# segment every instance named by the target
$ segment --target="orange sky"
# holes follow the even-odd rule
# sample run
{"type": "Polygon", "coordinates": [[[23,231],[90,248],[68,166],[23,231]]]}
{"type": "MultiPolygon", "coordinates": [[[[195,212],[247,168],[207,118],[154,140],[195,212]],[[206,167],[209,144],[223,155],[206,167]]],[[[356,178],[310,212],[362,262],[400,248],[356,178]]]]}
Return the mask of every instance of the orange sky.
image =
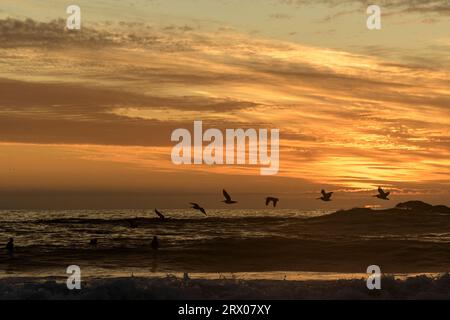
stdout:
{"type": "MultiPolygon", "coordinates": [[[[420,199],[449,204],[450,168],[450,28],[443,34],[441,26],[449,26],[449,11],[438,7],[429,13],[427,22],[399,2],[383,24],[385,40],[365,29],[364,10],[352,12],[346,22],[334,19],[334,34],[342,40],[337,44],[327,35],[318,35],[326,23],[319,19],[307,24],[318,39],[286,38],[292,26],[283,24],[277,34],[257,19],[258,15],[282,17],[280,12],[302,10],[302,0],[293,5],[268,2],[248,22],[251,30],[244,28],[244,21],[234,21],[213,5],[204,8],[212,16],[209,22],[201,14],[170,7],[170,3],[147,5],[139,14],[134,8],[111,8],[108,1],[99,1],[96,7],[81,0],[84,20],[82,32],[66,32],[64,26],[65,11],[47,10],[36,4],[27,7],[8,1],[0,12],[0,113],[0,184],[2,207],[104,206],[113,207],[183,207],[193,196],[216,208],[223,187],[246,199],[245,207],[261,207],[258,198],[269,193],[286,198],[286,207],[325,207],[314,199],[322,187],[336,191],[338,198],[333,205],[339,207],[380,203],[368,196],[380,185],[392,190],[397,200],[420,199]],[[231,166],[176,166],[172,164],[170,133],[177,128],[192,128],[194,120],[203,120],[204,128],[280,128],[280,173],[274,177],[259,177],[259,168],[231,166]],[[414,45],[404,42],[405,26],[417,30],[414,45]],[[153,17],[167,17],[141,23],[142,17],[147,13],[153,17]],[[342,26],[354,22],[353,34],[342,26]],[[430,39],[429,30],[434,26],[439,31],[430,39]],[[361,26],[356,18],[362,12],[361,26]]],[[[325,0],[316,7],[308,7],[316,16],[332,17],[346,8],[329,6],[325,0]]]]}

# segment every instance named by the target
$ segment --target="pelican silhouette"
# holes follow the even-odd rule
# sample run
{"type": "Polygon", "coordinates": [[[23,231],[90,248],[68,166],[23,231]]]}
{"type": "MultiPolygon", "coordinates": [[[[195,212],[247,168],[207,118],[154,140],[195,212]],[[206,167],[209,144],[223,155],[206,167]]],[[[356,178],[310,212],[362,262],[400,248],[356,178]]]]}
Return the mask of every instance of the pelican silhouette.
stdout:
{"type": "Polygon", "coordinates": [[[373,196],[383,200],[391,200],[387,197],[390,195],[390,192],[386,192],[380,187],[378,188],[378,192],[379,194],[377,195],[375,195],[373,196]]]}
{"type": "Polygon", "coordinates": [[[279,199],[274,197],[267,197],[266,200],[266,205],[267,207],[270,203],[271,201],[273,205],[273,207],[276,207],[277,203],[278,203],[279,199]]]}
{"type": "Polygon", "coordinates": [[[165,216],[155,208],[155,212],[158,217],[162,220],[165,220],[165,216]]]}
{"type": "Polygon", "coordinates": [[[321,200],[326,202],[331,201],[331,198],[333,194],[333,192],[326,192],[326,191],[322,189],[321,191],[322,197],[316,199],[321,200]]]}
{"type": "Polygon", "coordinates": [[[225,198],[225,200],[221,201],[227,204],[233,204],[237,203],[237,201],[233,201],[231,198],[231,196],[227,193],[225,189],[223,189],[223,194],[225,198]]]}
{"type": "Polygon", "coordinates": [[[189,203],[193,206],[190,208],[197,210],[198,210],[204,214],[205,215],[207,215],[205,209],[200,206],[199,204],[195,203],[189,203]]]}

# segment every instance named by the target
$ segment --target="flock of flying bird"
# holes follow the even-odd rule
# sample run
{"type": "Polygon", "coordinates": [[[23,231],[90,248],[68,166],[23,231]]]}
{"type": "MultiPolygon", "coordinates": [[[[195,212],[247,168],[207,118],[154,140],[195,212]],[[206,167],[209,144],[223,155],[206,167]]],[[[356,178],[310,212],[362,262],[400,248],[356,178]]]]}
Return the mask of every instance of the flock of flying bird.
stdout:
{"type": "MultiPolygon", "coordinates": [[[[382,200],[391,200],[387,197],[390,195],[390,192],[385,192],[380,186],[378,189],[378,194],[373,196],[374,197],[376,197],[382,200]]],[[[321,200],[326,202],[330,201],[333,194],[333,192],[327,192],[324,190],[321,191],[322,196],[316,199],[321,200]]]]}
{"type": "MultiPolygon", "coordinates": [[[[321,197],[316,199],[321,200],[327,202],[332,201],[333,192],[326,192],[325,190],[321,190],[321,197]]],[[[387,197],[390,195],[390,192],[385,192],[380,186],[378,189],[378,194],[373,196],[383,200],[391,200],[387,197]]],[[[235,204],[239,202],[233,200],[226,190],[223,190],[223,195],[226,200],[220,201],[226,204],[235,204]]],[[[266,197],[265,202],[266,206],[272,204],[275,208],[279,202],[279,198],[273,197],[266,197]]],[[[207,214],[205,209],[196,203],[191,203],[191,208],[197,210],[206,216],[207,214]]],[[[157,236],[154,236],[151,245],[153,249],[157,250],[159,247],[159,241],[157,236]]],[[[155,209],[155,214],[162,220],[170,219],[171,218],[166,218],[164,214],[157,209],[155,209]]],[[[137,217],[133,220],[129,220],[130,228],[138,228],[137,217]]],[[[98,243],[98,239],[95,238],[90,240],[90,245],[96,247],[98,243]]]]}
{"type": "MultiPolygon", "coordinates": [[[[321,190],[321,197],[316,199],[321,200],[327,202],[332,201],[333,192],[326,192],[325,190],[321,190]]],[[[385,192],[380,186],[378,189],[378,194],[373,196],[378,198],[382,200],[391,200],[387,197],[390,195],[390,192],[385,192]]],[[[220,201],[226,204],[235,204],[239,202],[234,201],[227,191],[223,189],[223,195],[226,200],[220,201]]],[[[271,203],[275,208],[279,202],[279,198],[273,197],[266,197],[265,203],[267,207],[271,203]]],[[[205,209],[196,203],[190,203],[192,209],[197,210],[202,213],[206,216],[207,214],[205,209]]],[[[166,218],[161,212],[155,209],[155,213],[161,220],[165,220],[166,218]]]]}

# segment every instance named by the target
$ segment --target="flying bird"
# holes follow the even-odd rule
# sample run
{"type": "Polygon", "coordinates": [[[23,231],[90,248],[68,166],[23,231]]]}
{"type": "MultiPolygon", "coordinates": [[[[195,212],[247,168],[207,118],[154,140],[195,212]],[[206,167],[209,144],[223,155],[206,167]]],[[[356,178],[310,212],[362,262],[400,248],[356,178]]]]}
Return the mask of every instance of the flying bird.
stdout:
{"type": "Polygon", "coordinates": [[[231,197],[226,191],[227,190],[223,189],[223,194],[225,198],[225,200],[221,201],[227,204],[233,204],[237,203],[237,201],[233,201],[231,197]]]}
{"type": "Polygon", "coordinates": [[[198,210],[204,214],[205,215],[207,215],[205,209],[200,206],[199,204],[195,203],[189,203],[193,206],[190,208],[197,210],[198,210]]]}
{"type": "Polygon", "coordinates": [[[378,192],[379,194],[377,195],[375,195],[373,196],[383,200],[391,200],[387,197],[390,195],[390,192],[386,192],[380,187],[378,188],[378,192]]]}
{"type": "Polygon", "coordinates": [[[322,197],[316,199],[319,199],[326,202],[331,201],[331,198],[333,194],[333,192],[326,192],[326,191],[322,189],[321,191],[322,197]]]}
{"type": "Polygon", "coordinates": [[[267,207],[270,203],[271,201],[273,205],[273,207],[276,207],[277,203],[278,203],[279,199],[274,197],[267,197],[266,200],[266,205],[267,207]]]}
{"type": "Polygon", "coordinates": [[[165,220],[165,216],[155,208],[155,212],[158,217],[162,220],[165,220]]]}

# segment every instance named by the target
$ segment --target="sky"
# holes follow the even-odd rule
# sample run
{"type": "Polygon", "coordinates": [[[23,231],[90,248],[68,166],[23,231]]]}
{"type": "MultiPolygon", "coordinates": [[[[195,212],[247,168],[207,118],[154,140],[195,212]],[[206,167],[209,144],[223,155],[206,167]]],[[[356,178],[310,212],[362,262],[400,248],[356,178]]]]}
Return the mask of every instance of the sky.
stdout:
{"type": "Polygon", "coordinates": [[[224,187],[246,208],[263,208],[265,195],[279,196],[283,208],[334,209],[358,206],[385,207],[407,200],[418,199],[437,204],[450,204],[450,3],[446,0],[398,0],[373,2],[381,7],[382,30],[367,30],[366,23],[368,2],[361,0],[158,0],[40,1],[2,0],[0,7],[0,208],[183,208],[191,201],[201,202],[205,207],[220,208],[221,192],[224,187]],[[193,120],[202,120],[205,129],[276,128],[280,130],[280,172],[274,176],[261,176],[256,166],[175,166],[171,160],[171,133],[178,128],[193,130],[193,120]],[[81,31],[65,30],[66,7],[76,3],[81,9],[81,31]],[[372,197],[379,185],[393,192],[392,201],[384,202],[372,197]],[[322,188],[336,193],[333,203],[321,203],[316,199],[322,188]]]}

